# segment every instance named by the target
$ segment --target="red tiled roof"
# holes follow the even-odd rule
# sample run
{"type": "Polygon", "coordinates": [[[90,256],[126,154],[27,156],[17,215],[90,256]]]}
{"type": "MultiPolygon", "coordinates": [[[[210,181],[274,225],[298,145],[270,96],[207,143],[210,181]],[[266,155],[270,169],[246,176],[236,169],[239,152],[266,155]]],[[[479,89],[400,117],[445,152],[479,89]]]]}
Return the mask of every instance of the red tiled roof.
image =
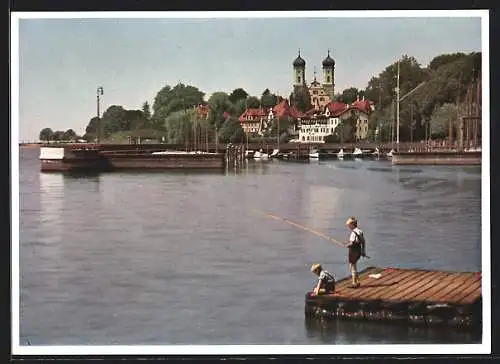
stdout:
{"type": "Polygon", "coordinates": [[[207,117],[210,109],[208,105],[198,105],[196,109],[199,114],[204,117],[207,117]]]}
{"type": "Polygon", "coordinates": [[[275,117],[279,118],[284,116],[288,116],[294,118],[298,118],[303,116],[303,114],[294,106],[290,107],[288,100],[284,99],[279,103],[272,108],[275,117]]]}
{"type": "Polygon", "coordinates": [[[331,102],[326,105],[326,107],[332,116],[336,116],[340,115],[349,109],[349,105],[346,104],[341,102],[331,102]]]}
{"type": "Polygon", "coordinates": [[[304,117],[311,117],[315,114],[320,114],[320,111],[315,108],[313,108],[309,110],[304,113],[304,117]]]}
{"type": "Polygon", "coordinates": [[[258,118],[263,118],[267,116],[267,114],[265,110],[261,108],[253,108],[255,109],[249,108],[251,109],[247,109],[241,114],[239,118],[240,122],[242,122],[247,121],[249,117],[258,118]]]}
{"type": "Polygon", "coordinates": [[[294,106],[293,105],[290,109],[290,113],[293,118],[300,118],[304,116],[304,115],[305,114],[300,111],[294,106]]]}
{"type": "Polygon", "coordinates": [[[371,104],[369,100],[363,99],[365,100],[359,100],[355,101],[352,103],[352,107],[369,114],[372,110],[371,104]]]}

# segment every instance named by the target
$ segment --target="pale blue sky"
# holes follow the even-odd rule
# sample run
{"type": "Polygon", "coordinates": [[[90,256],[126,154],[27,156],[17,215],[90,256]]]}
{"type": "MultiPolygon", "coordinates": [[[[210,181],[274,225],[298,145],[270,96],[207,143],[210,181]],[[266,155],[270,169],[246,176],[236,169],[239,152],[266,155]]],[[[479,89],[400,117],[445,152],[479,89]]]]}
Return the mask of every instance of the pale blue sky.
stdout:
{"type": "Polygon", "coordinates": [[[314,65],[321,76],[321,62],[326,57],[328,47],[336,63],[336,92],[351,86],[364,88],[371,77],[377,75],[388,65],[404,54],[414,56],[424,67],[436,55],[444,53],[481,51],[481,21],[479,17],[463,18],[298,18],[230,19],[20,19],[19,24],[19,140],[37,140],[39,132],[44,126],[57,130],[73,129],[82,134],[90,119],[96,115],[96,90],[99,85],[105,89],[100,109],[104,110],[113,105],[121,105],[127,109],[139,109],[146,100],[152,105],[157,92],[166,84],[174,85],[180,81],[197,87],[208,95],[216,91],[229,92],[240,86],[256,97],[266,88],[287,97],[291,93],[292,63],[300,47],[302,56],[306,61],[306,76],[309,83],[312,79],[314,65]]]}

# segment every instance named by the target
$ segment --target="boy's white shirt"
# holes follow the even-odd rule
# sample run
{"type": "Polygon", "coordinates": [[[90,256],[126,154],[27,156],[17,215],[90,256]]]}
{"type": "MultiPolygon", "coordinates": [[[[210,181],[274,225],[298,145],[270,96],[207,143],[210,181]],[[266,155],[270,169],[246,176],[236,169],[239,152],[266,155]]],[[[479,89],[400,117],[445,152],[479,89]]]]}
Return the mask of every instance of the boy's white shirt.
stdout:
{"type": "Polygon", "coordinates": [[[356,233],[361,236],[362,234],[363,236],[363,231],[359,228],[357,227],[352,230],[352,231],[349,238],[349,242],[351,243],[355,242],[357,238],[356,233]]]}

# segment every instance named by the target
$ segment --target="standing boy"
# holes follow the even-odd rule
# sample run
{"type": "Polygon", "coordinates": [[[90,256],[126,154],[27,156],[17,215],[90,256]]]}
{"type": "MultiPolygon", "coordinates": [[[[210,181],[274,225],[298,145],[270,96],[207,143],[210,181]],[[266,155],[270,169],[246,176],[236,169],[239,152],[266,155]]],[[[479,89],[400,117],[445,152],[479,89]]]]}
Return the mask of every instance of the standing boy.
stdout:
{"type": "Polygon", "coordinates": [[[352,279],[352,288],[358,288],[360,285],[358,273],[357,268],[357,262],[361,256],[365,257],[365,243],[364,234],[362,230],[358,227],[358,223],[356,217],[350,216],[347,220],[345,224],[348,229],[350,230],[349,243],[346,245],[348,249],[348,254],[349,268],[351,273],[352,279]]]}

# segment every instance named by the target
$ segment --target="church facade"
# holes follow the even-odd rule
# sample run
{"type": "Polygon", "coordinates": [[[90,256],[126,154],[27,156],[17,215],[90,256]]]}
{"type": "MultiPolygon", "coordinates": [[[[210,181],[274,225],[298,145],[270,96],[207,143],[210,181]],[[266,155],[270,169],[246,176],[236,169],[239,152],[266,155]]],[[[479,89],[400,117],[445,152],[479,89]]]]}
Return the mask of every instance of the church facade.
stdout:
{"type": "Polygon", "coordinates": [[[314,68],[314,77],[312,82],[308,86],[306,79],[306,61],[301,57],[299,49],[298,57],[293,61],[293,88],[294,92],[301,88],[306,89],[309,93],[311,105],[318,110],[322,109],[333,100],[335,85],[334,81],[335,75],[335,61],[330,56],[330,51],[328,50],[327,57],[323,60],[322,65],[323,75],[322,82],[317,81],[316,72],[314,68]]]}

